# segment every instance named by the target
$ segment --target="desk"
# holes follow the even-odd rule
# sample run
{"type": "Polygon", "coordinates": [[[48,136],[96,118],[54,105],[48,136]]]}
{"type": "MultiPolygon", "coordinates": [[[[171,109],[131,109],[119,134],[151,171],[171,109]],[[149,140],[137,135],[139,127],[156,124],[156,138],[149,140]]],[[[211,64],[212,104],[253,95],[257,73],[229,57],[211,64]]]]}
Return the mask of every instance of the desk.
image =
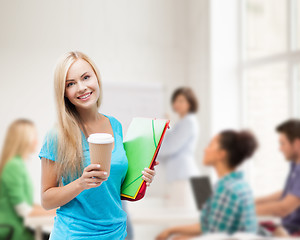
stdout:
{"type": "Polygon", "coordinates": [[[42,240],[42,236],[43,230],[47,232],[51,232],[54,222],[54,216],[38,216],[34,217],[29,217],[25,218],[24,225],[34,230],[35,232],[35,240],[42,240]]]}
{"type": "MultiPolygon", "coordinates": [[[[196,222],[199,222],[200,212],[188,212],[174,209],[166,208],[149,208],[141,209],[137,207],[135,210],[133,206],[129,208],[130,216],[131,220],[134,225],[142,224],[157,225],[168,225],[172,226],[175,225],[188,224],[192,224],[196,222]]],[[[42,217],[29,217],[25,219],[25,225],[30,228],[35,230],[35,240],[42,240],[42,234],[43,230],[49,232],[50,232],[53,227],[54,221],[54,216],[46,216],[42,217]]],[[[274,220],[274,217],[259,217],[259,221],[274,220]]],[[[276,222],[280,220],[275,218],[276,222]]]]}
{"type": "Polygon", "coordinates": [[[277,238],[263,237],[251,234],[240,233],[236,233],[236,234],[231,236],[224,234],[210,234],[205,236],[192,238],[192,240],[286,240],[291,238],[277,238]]]}
{"type": "Polygon", "coordinates": [[[147,209],[143,211],[130,211],[130,218],[133,224],[138,224],[165,225],[165,224],[169,225],[192,224],[198,222],[199,222],[200,214],[199,212],[190,212],[180,211],[173,209],[153,209],[151,210],[147,209]]]}
{"type": "MultiPolygon", "coordinates": [[[[159,225],[166,225],[164,224],[170,225],[191,224],[199,221],[199,212],[194,212],[188,213],[180,211],[173,209],[165,209],[157,208],[155,209],[146,209],[142,211],[134,211],[130,212],[130,216],[131,220],[134,225],[140,224],[159,225]]],[[[35,230],[35,240],[41,240],[43,231],[51,232],[54,222],[54,216],[45,216],[43,217],[27,217],[24,222],[25,226],[35,230]]]]}

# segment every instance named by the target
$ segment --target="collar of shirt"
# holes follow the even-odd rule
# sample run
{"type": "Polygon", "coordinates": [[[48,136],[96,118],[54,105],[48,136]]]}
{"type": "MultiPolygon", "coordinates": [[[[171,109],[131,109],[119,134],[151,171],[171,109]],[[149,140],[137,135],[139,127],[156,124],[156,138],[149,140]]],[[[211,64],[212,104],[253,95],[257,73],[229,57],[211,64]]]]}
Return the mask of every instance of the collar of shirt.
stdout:
{"type": "Polygon", "coordinates": [[[291,178],[293,178],[297,175],[300,174],[300,163],[298,163],[292,162],[291,165],[290,172],[289,174],[291,178]]]}
{"type": "Polygon", "coordinates": [[[224,176],[223,178],[219,179],[216,185],[217,186],[225,184],[228,182],[232,181],[233,180],[243,179],[244,175],[242,172],[238,172],[234,171],[224,176]]]}

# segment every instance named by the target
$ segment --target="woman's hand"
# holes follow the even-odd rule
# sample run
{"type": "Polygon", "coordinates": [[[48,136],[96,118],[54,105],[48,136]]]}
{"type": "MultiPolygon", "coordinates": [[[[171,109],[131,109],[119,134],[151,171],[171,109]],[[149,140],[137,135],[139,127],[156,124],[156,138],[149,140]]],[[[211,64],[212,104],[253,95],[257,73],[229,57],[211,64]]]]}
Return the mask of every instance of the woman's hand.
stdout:
{"type": "Polygon", "coordinates": [[[104,171],[100,171],[100,165],[98,164],[91,164],[85,168],[83,173],[81,177],[78,180],[80,185],[83,190],[97,187],[101,185],[102,183],[108,179],[107,174],[108,173],[104,171]]]}
{"type": "MultiPolygon", "coordinates": [[[[143,180],[145,180],[147,186],[151,186],[149,185],[151,184],[156,173],[155,170],[152,170],[148,168],[145,168],[144,171],[142,171],[143,176],[142,177],[143,180]]],[[[160,162],[156,161],[154,166],[158,165],[159,163],[160,162]]]]}
{"type": "Polygon", "coordinates": [[[167,229],[165,230],[158,235],[155,240],[167,240],[171,235],[171,231],[170,233],[169,229],[167,229]]]}
{"type": "Polygon", "coordinates": [[[56,209],[46,210],[40,205],[36,204],[34,204],[32,210],[29,215],[30,217],[41,216],[55,216],[56,214],[56,209]]]}

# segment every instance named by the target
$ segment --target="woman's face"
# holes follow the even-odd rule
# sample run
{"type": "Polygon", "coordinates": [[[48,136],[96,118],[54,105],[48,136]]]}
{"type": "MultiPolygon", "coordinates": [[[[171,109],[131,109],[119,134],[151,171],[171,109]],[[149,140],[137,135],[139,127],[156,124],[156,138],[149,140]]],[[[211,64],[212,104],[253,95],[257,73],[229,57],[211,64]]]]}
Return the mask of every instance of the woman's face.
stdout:
{"type": "Polygon", "coordinates": [[[95,105],[100,95],[100,90],[97,78],[90,64],[86,61],[82,59],[77,59],[71,66],[67,74],[65,85],[65,95],[73,105],[77,108],[87,109],[95,105]]]}
{"type": "Polygon", "coordinates": [[[217,162],[222,161],[224,160],[225,152],[224,150],[220,148],[219,142],[220,140],[220,136],[218,135],[214,137],[206,148],[205,151],[203,162],[204,165],[209,166],[214,166],[217,162]]]}
{"type": "Polygon", "coordinates": [[[184,95],[181,94],[176,97],[174,102],[173,103],[173,110],[178,114],[181,116],[182,116],[186,115],[189,111],[190,107],[189,103],[184,95]]]}

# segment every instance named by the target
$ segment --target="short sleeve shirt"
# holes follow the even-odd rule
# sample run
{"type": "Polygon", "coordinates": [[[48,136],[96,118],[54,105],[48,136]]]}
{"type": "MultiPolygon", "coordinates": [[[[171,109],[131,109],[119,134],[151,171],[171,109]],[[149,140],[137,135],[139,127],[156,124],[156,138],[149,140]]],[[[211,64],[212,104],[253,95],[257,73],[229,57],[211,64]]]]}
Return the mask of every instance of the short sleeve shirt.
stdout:
{"type": "MultiPolygon", "coordinates": [[[[283,198],[288,195],[290,194],[300,198],[300,164],[292,163],[291,162],[291,166],[289,174],[287,179],[282,197],[283,198]]],[[[287,230],[291,233],[295,232],[300,230],[300,207],[284,218],[282,219],[282,223],[287,230]]]]}
{"type": "MultiPolygon", "coordinates": [[[[11,226],[14,230],[13,239],[11,240],[16,240],[20,239],[29,240],[33,239],[32,234],[24,227],[23,220],[16,212],[15,207],[19,204],[26,203],[33,206],[33,187],[32,182],[27,170],[24,160],[19,156],[15,156],[5,164],[5,165],[0,176],[0,224],[6,224],[11,226]]],[[[0,239],[2,239],[5,229],[1,228],[0,231],[0,239]]]]}
{"type": "Polygon", "coordinates": [[[253,196],[249,186],[243,179],[243,174],[240,172],[232,172],[219,180],[214,189],[213,195],[206,201],[201,214],[201,226],[203,234],[207,233],[224,232],[230,234],[237,232],[243,232],[256,233],[258,227],[253,196]]]}
{"type": "MultiPolygon", "coordinates": [[[[122,127],[119,121],[113,117],[104,115],[109,118],[113,131],[115,141],[111,159],[111,169],[109,178],[98,187],[85,190],[72,200],[58,209],[53,230],[51,234],[50,240],[66,239],[85,240],[98,240],[125,239],[126,235],[126,222],[127,216],[125,212],[122,208],[120,193],[121,189],[121,185],[126,175],[128,167],[128,162],[125,151],[123,147],[123,140],[122,127]]],[[[56,162],[57,143],[55,131],[51,130],[47,135],[39,155],[40,158],[45,158],[56,162]]],[[[90,163],[89,145],[83,133],[82,134],[82,143],[84,158],[85,158],[84,167],[88,166],[90,163]]],[[[66,184],[69,182],[62,182],[66,184]]]]}

